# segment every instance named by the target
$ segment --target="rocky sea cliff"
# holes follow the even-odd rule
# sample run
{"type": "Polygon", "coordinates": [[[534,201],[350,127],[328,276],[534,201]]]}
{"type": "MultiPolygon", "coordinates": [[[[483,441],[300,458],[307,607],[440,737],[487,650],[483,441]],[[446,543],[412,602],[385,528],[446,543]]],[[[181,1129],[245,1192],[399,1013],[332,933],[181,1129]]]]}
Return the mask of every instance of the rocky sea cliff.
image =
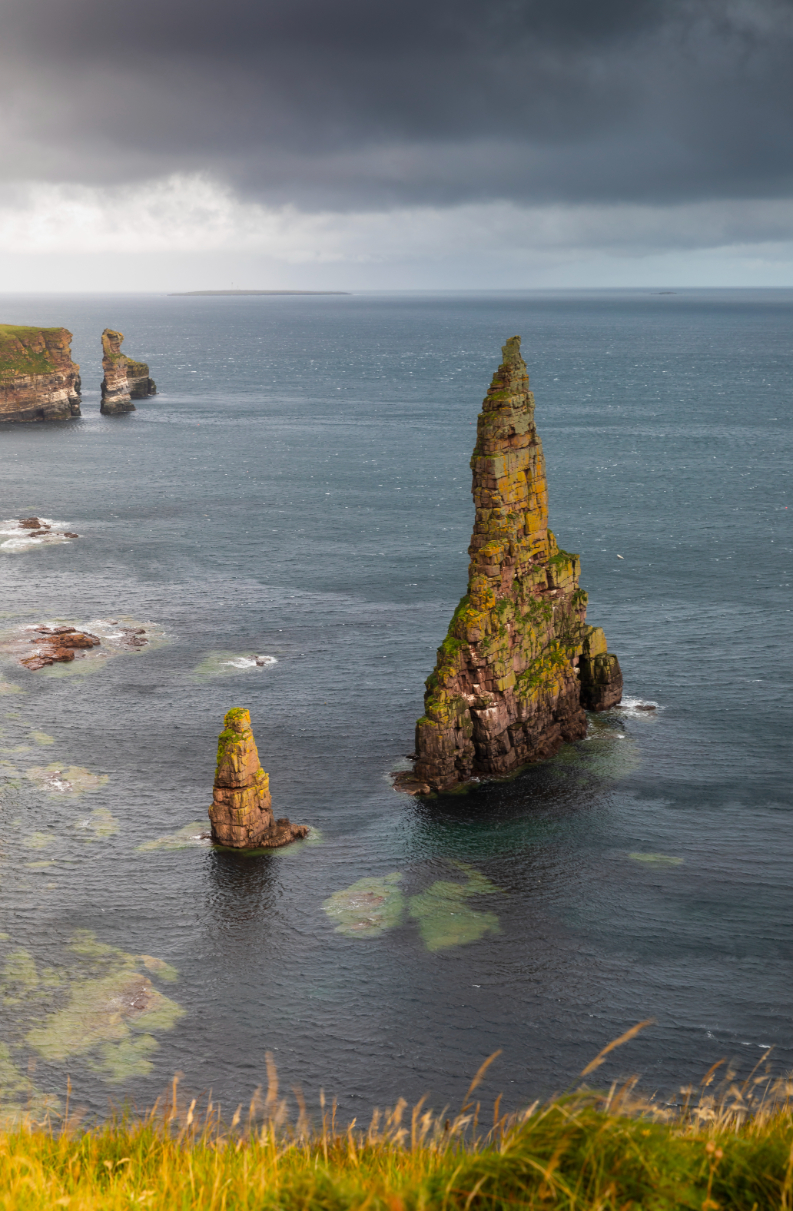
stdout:
{"type": "Polygon", "coordinates": [[[148,364],[131,359],[120,350],[125,336],[118,331],[105,329],[102,336],[104,378],[101,385],[101,413],[113,415],[135,410],[134,399],[142,399],[156,394],[156,385],[150,376],[148,364]]]}
{"type": "Polygon", "coordinates": [[[63,327],[43,328],[3,324],[0,328],[0,423],[69,419],[80,414],[80,389],[79,366],[71,360],[71,333],[63,327]]]}
{"type": "Polygon", "coordinates": [[[548,498],[544,456],[534,422],[534,402],[518,336],[508,339],[478,419],[477,441],[471,461],[476,519],[471,543],[468,591],[457,608],[427,684],[424,714],[416,726],[415,779],[402,775],[396,783],[412,793],[452,790],[476,778],[510,775],[526,763],[552,755],[564,742],[582,738],[587,733],[586,710],[601,711],[620,702],[623,681],[617,657],[609,652],[602,629],[586,625],[587,593],[579,587],[580,558],[561,549],[548,525],[548,498]]]}

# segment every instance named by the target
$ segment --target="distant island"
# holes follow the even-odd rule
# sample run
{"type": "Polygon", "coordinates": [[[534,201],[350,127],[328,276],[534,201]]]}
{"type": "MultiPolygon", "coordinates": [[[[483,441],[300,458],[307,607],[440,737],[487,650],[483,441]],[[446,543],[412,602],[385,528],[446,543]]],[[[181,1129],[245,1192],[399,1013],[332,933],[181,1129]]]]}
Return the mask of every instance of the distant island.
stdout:
{"type": "Polygon", "coordinates": [[[290,295],[345,295],[351,293],[343,291],[281,290],[230,290],[200,290],[185,292],[170,292],[168,297],[209,296],[251,296],[262,295],[267,296],[290,295]]]}

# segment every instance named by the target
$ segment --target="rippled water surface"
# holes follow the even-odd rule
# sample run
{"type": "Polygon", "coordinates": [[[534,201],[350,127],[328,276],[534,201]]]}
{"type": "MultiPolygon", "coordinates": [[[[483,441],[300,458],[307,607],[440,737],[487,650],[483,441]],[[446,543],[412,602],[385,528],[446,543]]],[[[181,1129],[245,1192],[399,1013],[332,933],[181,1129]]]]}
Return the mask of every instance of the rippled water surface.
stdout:
{"type": "Polygon", "coordinates": [[[772,1045],[779,1068],[793,1061],[791,908],[789,487],[793,293],[618,293],[360,296],[316,298],[4,297],[3,321],[68,326],[86,386],[81,420],[2,428],[2,518],[47,517],[80,539],[20,545],[14,526],[0,526],[1,645],[32,624],[92,626],[109,654],[30,673],[0,650],[0,930],[0,1080],[12,1102],[63,1096],[68,1073],[78,1102],[102,1112],[109,1098],[151,1102],[176,1070],[193,1093],[211,1087],[223,1104],[237,1104],[265,1077],[265,1051],[274,1052],[283,1084],[335,1093],[345,1114],[427,1092],[436,1109],[460,1098],[480,1061],[500,1047],[484,1096],[503,1090],[510,1104],[567,1086],[600,1047],[641,1018],[658,1022],[601,1068],[603,1082],[631,1070],[670,1094],[725,1054],[749,1067],[772,1045]],[[580,552],[591,623],[602,624],[625,672],[626,706],[593,720],[589,737],[517,779],[463,798],[417,803],[392,791],[388,775],[411,749],[424,683],[465,583],[472,515],[469,463],[478,409],[506,336],[522,333],[549,471],[551,523],[563,548],[580,552]],[[233,705],[249,707],[277,813],[313,827],[311,841],[256,858],[214,851],[202,841],[222,714],[233,705]],[[99,415],[99,333],[120,327],[130,355],[147,360],[161,393],[122,418],[99,415]],[[122,628],[147,630],[153,641],[139,650],[125,648],[122,628]]]}

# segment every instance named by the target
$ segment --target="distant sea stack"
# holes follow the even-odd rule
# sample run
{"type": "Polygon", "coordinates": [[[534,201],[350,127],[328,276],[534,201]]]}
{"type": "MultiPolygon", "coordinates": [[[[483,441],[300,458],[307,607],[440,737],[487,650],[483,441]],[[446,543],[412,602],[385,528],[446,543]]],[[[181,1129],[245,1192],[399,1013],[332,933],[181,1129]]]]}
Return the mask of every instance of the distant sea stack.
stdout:
{"type": "Polygon", "coordinates": [[[133,399],[142,399],[156,394],[156,385],[149,375],[149,366],[145,363],[132,360],[120,350],[125,335],[117,331],[105,329],[102,335],[104,377],[101,386],[101,413],[109,415],[115,415],[135,410],[133,399]]]}
{"type": "Polygon", "coordinates": [[[398,776],[396,784],[411,792],[448,791],[474,778],[506,776],[525,764],[551,755],[563,742],[583,738],[587,729],[585,710],[602,711],[621,700],[622,677],[617,657],[608,652],[603,630],[586,625],[587,593],[578,587],[579,557],[561,550],[548,526],[546,472],[541,444],[534,425],[534,401],[518,337],[512,337],[503,348],[503,360],[495,374],[479,415],[477,441],[471,461],[476,518],[471,542],[468,591],[455,612],[425,693],[425,713],[416,726],[415,774],[398,776]]]}
{"type": "Polygon", "coordinates": [[[243,849],[262,848],[277,848],[307,836],[308,826],[292,825],[287,818],[274,819],[268,775],[261,767],[252,730],[249,710],[234,707],[224,716],[224,728],[219,737],[213,803],[209,810],[212,840],[224,846],[243,849]]]}
{"type": "Polygon", "coordinates": [[[80,415],[80,385],[79,366],[70,359],[72,334],[64,328],[42,328],[0,324],[0,422],[29,422],[66,419],[80,415]]]}

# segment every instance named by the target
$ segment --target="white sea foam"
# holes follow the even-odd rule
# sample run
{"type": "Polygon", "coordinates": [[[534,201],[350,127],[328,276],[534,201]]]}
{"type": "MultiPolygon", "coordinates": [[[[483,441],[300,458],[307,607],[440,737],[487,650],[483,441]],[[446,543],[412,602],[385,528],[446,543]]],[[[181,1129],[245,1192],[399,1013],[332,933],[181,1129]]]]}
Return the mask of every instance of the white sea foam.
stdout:
{"type": "Polygon", "coordinates": [[[259,667],[265,667],[277,663],[276,657],[264,655],[258,655],[249,657],[241,656],[228,660],[222,662],[223,665],[230,666],[239,669],[245,669],[259,667]]]}
{"type": "Polygon", "coordinates": [[[0,521],[0,550],[9,553],[16,553],[44,545],[68,543],[72,540],[67,537],[63,531],[68,529],[68,523],[42,517],[38,519],[42,526],[49,526],[49,532],[45,534],[38,534],[20,525],[19,519],[7,519],[0,521]]]}
{"type": "Polygon", "coordinates": [[[614,710],[628,718],[651,718],[666,709],[655,700],[647,700],[637,697],[625,696],[614,710]]]}

